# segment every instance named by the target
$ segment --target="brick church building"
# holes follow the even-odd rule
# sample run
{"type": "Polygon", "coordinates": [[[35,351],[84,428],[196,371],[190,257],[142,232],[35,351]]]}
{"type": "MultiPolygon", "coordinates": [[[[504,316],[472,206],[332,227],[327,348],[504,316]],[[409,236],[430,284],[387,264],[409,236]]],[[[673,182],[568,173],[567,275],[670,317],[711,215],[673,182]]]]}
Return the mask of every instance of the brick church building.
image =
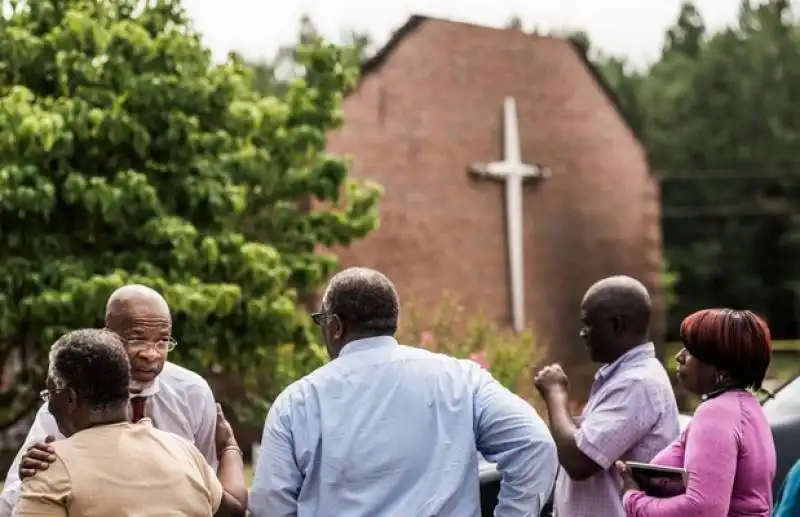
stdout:
{"type": "Polygon", "coordinates": [[[643,148],[615,102],[615,98],[577,44],[565,39],[414,16],[394,35],[387,45],[364,65],[360,86],[344,100],[345,127],[330,136],[329,151],[352,155],[351,177],[374,180],[386,189],[380,207],[381,229],[340,253],[342,266],[361,265],[380,269],[396,282],[402,298],[434,307],[445,292],[454,293],[469,311],[481,309],[504,326],[513,322],[504,182],[478,179],[469,173],[469,164],[503,160],[504,100],[510,96],[515,100],[522,162],[547,168],[550,177],[526,181],[522,188],[523,284],[525,323],[548,348],[548,359],[564,363],[580,398],[586,396],[594,369],[579,338],[579,307],[585,288],[604,276],[623,273],[639,278],[651,289],[657,306],[654,337],[663,336],[662,298],[659,289],[661,262],[659,187],[649,168],[643,148]]]}

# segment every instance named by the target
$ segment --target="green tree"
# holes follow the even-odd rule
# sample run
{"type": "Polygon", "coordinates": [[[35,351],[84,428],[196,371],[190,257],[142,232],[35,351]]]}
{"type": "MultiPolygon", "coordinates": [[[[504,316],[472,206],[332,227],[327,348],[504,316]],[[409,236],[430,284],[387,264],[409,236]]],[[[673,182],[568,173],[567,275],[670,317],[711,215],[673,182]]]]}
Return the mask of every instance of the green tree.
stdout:
{"type": "Polygon", "coordinates": [[[683,2],[675,25],[668,29],[666,33],[662,54],[666,55],[674,53],[680,53],[690,57],[697,57],[700,52],[706,29],[704,21],[701,15],[694,4],[690,2],[683,2]]]}
{"type": "MultiPolygon", "coordinates": [[[[164,293],[174,312],[179,359],[196,370],[219,369],[245,379],[276,371],[271,351],[286,342],[306,346],[313,342],[307,317],[298,308],[298,297],[315,290],[335,267],[335,258],[317,248],[345,245],[376,228],[378,187],[348,181],[345,161],[325,153],[326,132],[341,124],[340,99],[357,77],[345,50],[312,37],[296,50],[298,69],[283,97],[263,97],[251,90],[252,70],[235,59],[215,65],[177,0],[39,0],[10,3],[0,19],[0,254],[0,358],[5,366],[16,357],[21,370],[12,386],[0,391],[0,430],[8,427],[37,405],[37,391],[42,385],[49,344],[66,329],[101,324],[105,299],[113,289],[127,282],[145,282],[164,293]]],[[[273,386],[261,394],[268,399],[278,387],[273,386]]]]}
{"type": "Polygon", "coordinates": [[[800,31],[786,1],[770,0],[759,3],[743,2],[738,25],[705,38],[702,19],[685,6],[674,28],[669,30],[663,58],[651,68],[641,88],[640,105],[646,107],[646,142],[653,166],[664,175],[662,185],[665,241],[669,263],[679,277],[676,286],[678,302],[670,328],[676,329],[679,318],[692,310],[713,305],[727,305],[752,308],[766,314],[777,336],[794,337],[797,331],[798,296],[796,287],[800,274],[796,259],[800,250],[800,110],[793,95],[800,80],[800,31]]]}
{"type": "MultiPolygon", "coordinates": [[[[300,20],[297,38],[294,43],[280,47],[272,58],[252,63],[254,71],[253,80],[253,86],[255,90],[266,95],[284,95],[292,80],[296,78],[302,69],[299,62],[298,50],[319,38],[319,31],[308,14],[304,14],[300,20]]],[[[375,50],[374,42],[369,34],[353,30],[347,30],[342,33],[341,60],[347,66],[358,68],[364,60],[371,56],[375,50]]]]}
{"type": "Polygon", "coordinates": [[[511,17],[506,24],[506,28],[520,31],[524,31],[524,23],[522,19],[519,15],[515,14],[511,16],[511,17]]]}

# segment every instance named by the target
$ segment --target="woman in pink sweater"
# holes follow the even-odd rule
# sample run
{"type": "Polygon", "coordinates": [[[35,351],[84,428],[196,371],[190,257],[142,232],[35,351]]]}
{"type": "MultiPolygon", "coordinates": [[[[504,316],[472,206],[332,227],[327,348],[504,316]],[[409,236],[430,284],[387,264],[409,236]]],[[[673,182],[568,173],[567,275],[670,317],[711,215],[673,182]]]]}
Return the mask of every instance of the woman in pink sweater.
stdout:
{"type": "Polygon", "coordinates": [[[623,467],[621,471],[624,481],[623,504],[629,517],[769,517],[772,507],[772,483],[777,465],[772,436],[759,402],[747,389],[759,390],[771,358],[771,344],[769,328],[763,320],[751,312],[728,309],[708,309],[690,315],[683,322],[680,329],[684,347],[677,356],[679,381],[688,390],[701,396],[703,400],[688,427],[676,441],[656,456],[650,463],[683,468],[689,473],[685,491],[675,494],[662,494],[658,497],[650,496],[636,487],[623,467]]]}

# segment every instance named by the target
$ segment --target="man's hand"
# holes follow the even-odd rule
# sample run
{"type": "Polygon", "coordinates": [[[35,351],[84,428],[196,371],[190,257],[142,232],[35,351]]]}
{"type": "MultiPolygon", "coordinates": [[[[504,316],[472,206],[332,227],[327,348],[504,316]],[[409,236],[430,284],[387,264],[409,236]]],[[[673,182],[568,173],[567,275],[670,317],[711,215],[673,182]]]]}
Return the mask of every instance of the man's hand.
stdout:
{"type": "Polygon", "coordinates": [[[227,420],[222,409],[221,405],[217,402],[217,417],[215,439],[216,449],[218,454],[224,449],[233,446],[238,446],[231,425],[227,420]]]}
{"type": "Polygon", "coordinates": [[[54,449],[51,443],[56,440],[54,436],[47,436],[43,442],[36,443],[29,448],[21,460],[19,468],[19,474],[20,480],[34,476],[37,472],[47,470],[50,464],[54,462],[56,458],[54,449]]]}
{"type": "Polygon", "coordinates": [[[542,368],[535,376],[533,380],[535,386],[543,397],[555,394],[567,394],[569,387],[569,382],[566,374],[558,363],[542,368]]]}

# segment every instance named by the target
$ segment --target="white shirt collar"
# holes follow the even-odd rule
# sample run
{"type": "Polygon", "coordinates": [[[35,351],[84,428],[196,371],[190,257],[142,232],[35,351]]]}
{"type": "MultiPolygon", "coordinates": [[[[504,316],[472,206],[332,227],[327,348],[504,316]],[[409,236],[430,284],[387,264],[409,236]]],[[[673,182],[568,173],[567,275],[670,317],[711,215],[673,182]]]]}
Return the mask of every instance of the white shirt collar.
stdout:
{"type": "Polygon", "coordinates": [[[149,397],[155,395],[160,389],[160,375],[155,378],[151,385],[143,389],[139,392],[131,392],[130,395],[131,398],[138,397],[149,397]]]}

